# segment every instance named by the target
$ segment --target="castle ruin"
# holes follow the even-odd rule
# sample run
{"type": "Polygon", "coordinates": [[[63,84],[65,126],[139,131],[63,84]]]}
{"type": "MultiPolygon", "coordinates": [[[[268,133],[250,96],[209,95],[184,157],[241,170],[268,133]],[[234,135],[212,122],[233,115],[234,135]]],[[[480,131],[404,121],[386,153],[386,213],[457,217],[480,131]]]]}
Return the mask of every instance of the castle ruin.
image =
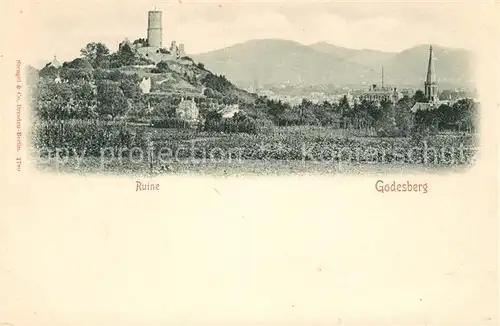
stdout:
{"type": "Polygon", "coordinates": [[[147,39],[149,47],[161,48],[162,46],[163,35],[162,32],[162,11],[148,11],[148,20],[147,39]]]}
{"type": "Polygon", "coordinates": [[[174,40],[171,42],[169,47],[164,47],[162,23],[162,11],[154,10],[148,12],[147,42],[145,43],[138,42],[134,48],[137,53],[150,60],[156,64],[161,61],[165,61],[181,59],[186,56],[184,44],[179,44],[174,40]]]}

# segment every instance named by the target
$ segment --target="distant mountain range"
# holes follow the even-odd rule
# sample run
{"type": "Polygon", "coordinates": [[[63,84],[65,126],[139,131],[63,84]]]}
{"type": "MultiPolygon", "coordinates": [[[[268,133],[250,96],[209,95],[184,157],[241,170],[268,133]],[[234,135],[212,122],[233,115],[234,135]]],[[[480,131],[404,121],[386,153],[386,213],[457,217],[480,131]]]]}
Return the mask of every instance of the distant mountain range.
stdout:
{"type": "MultiPolygon", "coordinates": [[[[293,41],[274,39],[250,40],[249,41],[218,50],[191,56],[195,61],[203,63],[209,69],[215,73],[224,75],[230,80],[240,87],[250,87],[256,82],[261,85],[299,84],[310,85],[332,84],[341,86],[348,85],[361,85],[380,84],[382,66],[384,66],[384,79],[386,84],[395,84],[401,86],[421,86],[425,77],[429,53],[429,45],[420,45],[397,53],[372,50],[359,50],[340,47],[324,42],[308,45],[304,45],[293,41]]],[[[452,87],[465,87],[469,85],[472,74],[472,54],[464,49],[454,49],[433,45],[436,62],[436,73],[441,84],[448,85],[452,87]]]]}

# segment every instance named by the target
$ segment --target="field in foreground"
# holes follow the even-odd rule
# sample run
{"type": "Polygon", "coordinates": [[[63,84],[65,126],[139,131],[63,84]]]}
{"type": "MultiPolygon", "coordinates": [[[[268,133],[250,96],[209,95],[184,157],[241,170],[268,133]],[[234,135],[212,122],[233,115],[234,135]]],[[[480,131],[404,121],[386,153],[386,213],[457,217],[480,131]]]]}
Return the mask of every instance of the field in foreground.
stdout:
{"type": "Polygon", "coordinates": [[[450,171],[464,170],[471,165],[477,152],[475,135],[459,133],[443,133],[431,136],[400,138],[386,138],[352,134],[346,131],[324,127],[290,127],[276,128],[273,132],[254,135],[211,133],[182,129],[167,129],[133,125],[111,125],[88,129],[80,124],[61,130],[49,128],[39,130],[38,149],[43,148],[45,155],[39,150],[36,156],[36,164],[40,169],[64,172],[138,174],[156,174],[165,173],[227,175],[258,174],[311,174],[336,173],[363,174],[450,171]],[[59,160],[53,154],[59,152],[59,160]]]}
{"type": "Polygon", "coordinates": [[[465,172],[470,166],[465,165],[403,164],[398,163],[386,164],[369,164],[326,162],[264,160],[248,160],[228,162],[172,162],[162,166],[155,165],[152,169],[146,164],[125,158],[120,161],[102,163],[99,158],[85,158],[81,160],[70,158],[66,163],[52,159],[37,163],[39,170],[49,172],[77,174],[104,174],[108,175],[153,176],[178,174],[187,175],[239,176],[250,175],[287,175],[291,174],[300,175],[323,175],[327,174],[370,175],[403,174],[441,173],[465,172]]]}

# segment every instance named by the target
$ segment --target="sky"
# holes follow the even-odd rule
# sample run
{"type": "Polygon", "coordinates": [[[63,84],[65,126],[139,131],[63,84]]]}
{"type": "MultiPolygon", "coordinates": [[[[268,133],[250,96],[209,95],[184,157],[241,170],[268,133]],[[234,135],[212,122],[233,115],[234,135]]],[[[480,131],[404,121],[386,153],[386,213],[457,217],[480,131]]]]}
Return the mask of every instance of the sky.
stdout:
{"type": "Polygon", "coordinates": [[[119,42],[126,38],[133,40],[140,37],[146,37],[148,10],[156,9],[163,11],[163,43],[168,44],[173,40],[185,44],[187,54],[200,53],[218,49],[248,40],[269,38],[293,40],[305,44],[323,41],[340,46],[359,49],[363,48],[395,52],[420,44],[431,44],[460,48],[470,48],[480,24],[478,18],[480,6],[447,1],[391,2],[281,1],[200,1],[178,0],[174,1],[146,0],[89,0],[85,1],[67,0],[57,0],[45,1],[25,0],[19,4],[21,24],[26,27],[25,37],[31,48],[26,60],[36,65],[51,60],[55,54],[61,62],[78,57],[81,48],[91,41],[102,41],[113,51],[117,49],[119,42]]]}

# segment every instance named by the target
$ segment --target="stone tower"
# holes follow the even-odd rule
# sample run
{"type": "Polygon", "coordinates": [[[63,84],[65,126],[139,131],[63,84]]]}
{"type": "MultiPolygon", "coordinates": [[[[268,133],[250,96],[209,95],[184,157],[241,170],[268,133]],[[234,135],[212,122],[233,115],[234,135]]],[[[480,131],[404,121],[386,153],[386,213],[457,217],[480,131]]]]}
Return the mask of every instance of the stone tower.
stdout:
{"type": "Polygon", "coordinates": [[[148,45],[151,47],[162,48],[162,41],[163,37],[162,32],[162,12],[154,10],[148,12],[148,26],[147,35],[148,45]]]}
{"type": "Polygon", "coordinates": [[[186,56],[185,49],[185,47],[183,43],[181,43],[178,45],[179,57],[183,57],[186,56]]]}
{"type": "Polygon", "coordinates": [[[426,80],[424,84],[425,88],[425,96],[429,102],[434,102],[438,100],[438,85],[435,70],[433,51],[432,45],[431,44],[429,51],[429,57],[427,73],[426,80]]]}

